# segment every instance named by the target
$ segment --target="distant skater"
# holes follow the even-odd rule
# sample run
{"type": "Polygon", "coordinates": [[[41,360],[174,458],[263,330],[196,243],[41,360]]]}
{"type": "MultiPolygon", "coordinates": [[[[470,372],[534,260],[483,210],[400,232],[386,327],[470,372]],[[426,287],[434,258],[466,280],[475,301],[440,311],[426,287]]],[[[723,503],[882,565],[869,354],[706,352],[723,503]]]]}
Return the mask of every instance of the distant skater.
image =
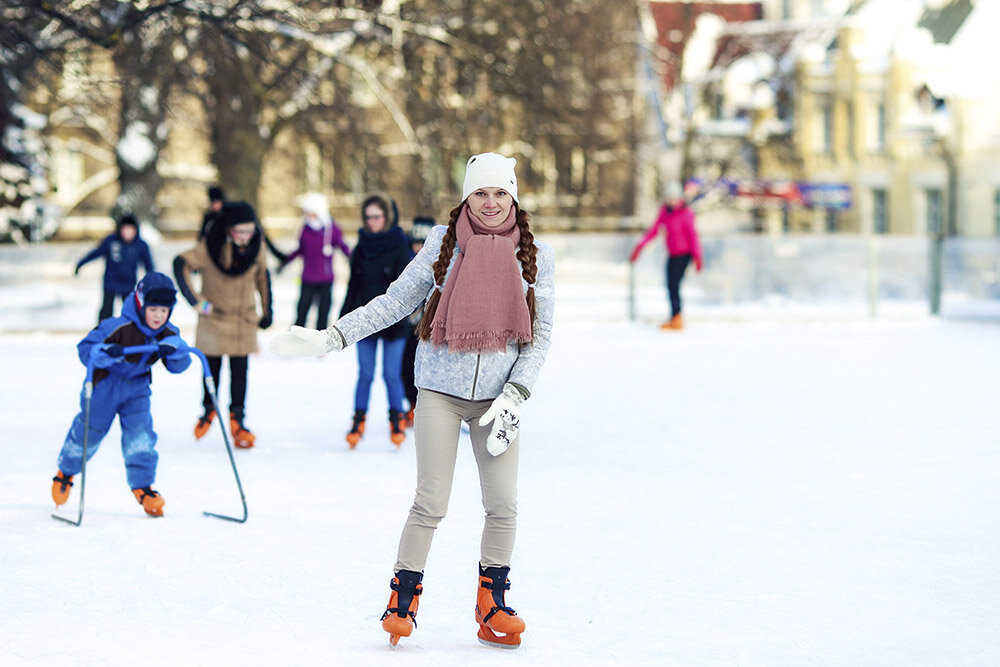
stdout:
{"type": "Polygon", "coordinates": [[[682,305],[680,293],[680,286],[687,268],[693,258],[696,270],[700,272],[703,267],[702,251],[695,227],[695,216],[683,197],[683,193],[678,183],[670,182],[667,187],[666,199],[655,222],[645,233],[633,249],[629,259],[633,264],[638,258],[642,250],[662,229],[666,235],[667,260],[665,268],[666,284],[670,306],[670,318],[659,327],[664,330],[681,330],[683,326],[682,305]]]}
{"type": "Polygon", "coordinates": [[[77,262],[73,275],[78,275],[81,268],[89,262],[102,257],[105,261],[102,304],[98,317],[98,323],[114,314],[114,303],[116,299],[124,301],[136,285],[139,264],[147,274],[155,270],[149,247],[139,234],[139,223],[133,214],[127,212],[117,220],[115,231],[103,239],[100,244],[77,262]]]}

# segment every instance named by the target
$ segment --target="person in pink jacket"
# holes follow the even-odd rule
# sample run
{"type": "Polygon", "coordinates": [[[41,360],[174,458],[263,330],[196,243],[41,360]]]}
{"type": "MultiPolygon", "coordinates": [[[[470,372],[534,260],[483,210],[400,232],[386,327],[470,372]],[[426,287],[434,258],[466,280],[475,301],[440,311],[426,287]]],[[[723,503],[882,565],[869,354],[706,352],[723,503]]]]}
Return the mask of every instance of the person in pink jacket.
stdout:
{"type": "Polygon", "coordinates": [[[668,185],[666,200],[654,224],[645,232],[632,251],[629,261],[634,263],[644,247],[663,229],[666,235],[666,245],[668,258],[666,264],[666,283],[671,309],[671,318],[659,327],[666,330],[679,330],[683,328],[682,308],[680,294],[680,285],[688,265],[693,258],[696,269],[700,272],[703,266],[702,252],[694,222],[694,215],[684,199],[679,185],[672,183],[668,185]]]}

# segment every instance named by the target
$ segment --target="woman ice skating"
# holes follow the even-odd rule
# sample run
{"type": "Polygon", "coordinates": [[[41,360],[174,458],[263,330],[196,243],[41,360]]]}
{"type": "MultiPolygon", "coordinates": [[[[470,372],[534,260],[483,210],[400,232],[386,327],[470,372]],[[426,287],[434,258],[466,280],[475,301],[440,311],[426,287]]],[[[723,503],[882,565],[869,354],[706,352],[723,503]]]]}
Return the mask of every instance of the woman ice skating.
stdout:
{"type": "MultiPolygon", "coordinates": [[[[350,273],[341,314],[347,314],[386,292],[390,285],[402,272],[412,257],[405,233],[398,227],[396,210],[384,197],[373,195],[365,199],[361,207],[363,224],[358,233],[360,238],[350,258],[350,273]]],[[[404,442],[406,421],[403,406],[405,392],[402,377],[402,363],[408,329],[403,321],[383,327],[357,341],[358,375],[355,392],[352,424],[346,438],[350,448],[356,447],[364,433],[379,343],[382,347],[382,369],[387,395],[390,440],[398,447],[404,442]]]]}
{"type": "Polygon", "coordinates": [[[317,307],[316,329],[327,328],[329,313],[331,308],[334,277],[333,261],[334,251],[339,249],[347,258],[352,253],[343,239],[342,232],[330,215],[328,202],[325,196],[319,193],[310,193],[302,197],[299,205],[302,212],[302,227],[297,248],[287,256],[287,261],[280,266],[279,273],[288,263],[297,258],[302,257],[302,269],[300,291],[295,322],[296,326],[305,326],[308,314],[315,302],[317,307]]]}
{"type": "MultiPolygon", "coordinates": [[[[177,256],[174,261],[174,272],[180,292],[198,312],[198,320],[195,345],[206,355],[216,388],[219,384],[223,356],[229,356],[230,384],[230,408],[229,423],[235,446],[242,448],[254,447],[256,437],[244,424],[249,354],[258,351],[257,328],[266,329],[272,323],[272,305],[270,276],[261,247],[263,234],[252,206],[244,201],[226,203],[221,210],[217,221],[210,226],[204,238],[193,248],[177,256]],[[193,273],[200,273],[200,290],[195,290],[192,280],[193,273]],[[258,298],[261,310],[258,314],[258,298]]],[[[210,392],[205,385],[203,395],[204,413],[195,426],[195,438],[203,437],[216,417],[210,392]]]]}
{"type": "Polygon", "coordinates": [[[340,318],[324,332],[296,327],[273,338],[271,351],[285,357],[316,355],[338,350],[408,316],[426,297],[428,301],[420,325],[415,374],[418,391],[414,428],[417,474],[416,495],[401,535],[388,604],[381,622],[393,645],[413,632],[425,565],[435,529],[445,515],[452,485],[462,422],[470,424],[471,444],[479,471],[485,515],[475,587],[475,614],[482,643],[505,648],[517,647],[526,624],[504,601],[516,531],[520,406],[529,396],[550,346],[554,296],[554,258],[551,248],[534,240],[527,215],[519,205],[514,159],[491,152],[468,159],[460,204],[451,211],[447,226],[434,226],[420,252],[382,296],[340,318]]]}
{"type": "Polygon", "coordinates": [[[634,263],[638,258],[642,250],[662,229],[666,235],[667,260],[665,269],[666,283],[672,316],[659,327],[664,330],[681,330],[683,326],[682,307],[680,293],[680,285],[690,261],[694,260],[697,271],[701,272],[703,265],[702,251],[694,223],[694,215],[683,197],[683,192],[679,184],[672,182],[667,187],[666,200],[656,220],[635,246],[630,256],[630,262],[634,263]]]}
{"type": "Polygon", "coordinates": [[[150,406],[152,365],[160,359],[171,373],[182,373],[192,362],[177,329],[168,321],[176,301],[176,291],[170,277],[153,271],[145,276],[124,303],[121,317],[106,318],[77,345],[80,361],[93,368],[93,393],[90,399],[89,419],[86,414],[85,397],[81,392],[81,412],[77,414],[66,437],[58,459],[58,472],[53,479],[52,497],[57,506],[67,503],[74,477],[82,470],[84,428],[88,429],[88,461],[95,454],[117,415],[121,429],[122,452],[125,462],[127,481],[136,499],[149,516],[162,516],[165,502],[161,495],[150,487],[155,481],[158,455],[155,449],[158,435],[154,432],[150,406]],[[123,348],[150,344],[159,346],[157,351],[123,355],[123,348]]]}

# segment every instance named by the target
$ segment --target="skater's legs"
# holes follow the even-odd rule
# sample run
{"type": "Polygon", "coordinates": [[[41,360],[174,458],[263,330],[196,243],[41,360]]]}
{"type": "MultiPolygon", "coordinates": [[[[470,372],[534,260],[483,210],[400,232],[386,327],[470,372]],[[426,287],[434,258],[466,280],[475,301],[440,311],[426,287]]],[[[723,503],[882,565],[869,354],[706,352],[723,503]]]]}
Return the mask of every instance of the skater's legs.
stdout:
{"type": "Polygon", "coordinates": [[[684,255],[674,256],[669,258],[666,265],[667,287],[671,309],[671,317],[676,316],[682,312],[680,292],[680,286],[691,257],[690,253],[684,255]]]}
{"type": "Polygon", "coordinates": [[[469,402],[432,391],[421,390],[418,395],[414,433],[417,463],[417,485],[414,501],[403,529],[394,571],[406,570],[423,572],[435,529],[446,513],[452,487],[462,416],[469,402]]]}
{"type": "Polygon", "coordinates": [[[117,295],[113,291],[105,290],[103,294],[102,304],[99,312],[98,321],[99,322],[113,315],[114,307],[114,302],[117,295]]]}
{"type": "Polygon", "coordinates": [[[506,451],[499,456],[492,456],[487,449],[487,441],[492,425],[479,426],[478,420],[492,403],[486,400],[473,412],[470,424],[470,435],[479,473],[483,506],[485,510],[485,522],[481,540],[481,567],[505,567],[509,566],[516,536],[517,512],[517,481],[519,450],[519,436],[515,438],[506,451]]]}
{"type": "Polygon", "coordinates": [[[355,411],[367,412],[369,403],[371,386],[374,376],[378,337],[368,337],[357,342],[358,375],[355,396],[354,407],[355,411]]]}
{"type": "MultiPolygon", "coordinates": [[[[206,356],[210,371],[217,392],[218,391],[220,379],[222,359],[221,356],[206,356]]],[[[208,385],[203,380],[203,406],[206,413],[214,409],[212,397],[208,389],[208,385]]]]}
{"type": "Polygon", "coordinates": [[[245,415],[245,400],[247,388],[248,362],[248,356],[229,356],[230,383],[230,412],[235,416],[237,420],[242,421],[245,415]]]}
{"type": "MultiPolygon", "coordinates": [[[[103,438],[109,430],[117,411],[117,405],[109,389],[111,383],[103,382],[95,387],[92,395],[87,438],[88,451],[87,460],[91,459],[98,449],[103,438]]],[[[58,458],[58,469],[69,476],[78,474],[82,468],[82,453],[86,415],[86,399],[81,391],[80,405],[82,409],[75,417],[66,437],[58,458]]]]}
{"type": "Polygon", "coordinates": [[[312,304],[313,294],[311,287],[308,283],[303,282],[300,287],[300,293],[297,305],[297,311],[295,323],[296,326],[304,327],[306,322],[307,316],[312,304]]]}
{"type": "Polygon", "coordinates": [[[382,341],[383,351],[382,365],[383,377],[386,386],[389,409],[398,412],[403,412],[404,387],[401,375],[403,353],[405,348],[406,339],[401,337],[396,339],[382,341]]]}
{"type": "Polygon", "coordinates": [[[319,284],[314,286],[318,297],[317,316],[317,329],[322,330],[328,327],[328,319],[332,304],[332,297],[333,283],[319,284]]]}
{"type": "Polygon", "coordinates": [[[143,380],[131,383],[135,395],[124,401],[119,411],[119,417],[122,433],[122,451],[125,463],[129,488],[134,489],[147,487],[154,484],[158,457],[155,447],[157,440],[157,435],[153,429],[152,418],[150,410],[150,386],[143,380]]]}

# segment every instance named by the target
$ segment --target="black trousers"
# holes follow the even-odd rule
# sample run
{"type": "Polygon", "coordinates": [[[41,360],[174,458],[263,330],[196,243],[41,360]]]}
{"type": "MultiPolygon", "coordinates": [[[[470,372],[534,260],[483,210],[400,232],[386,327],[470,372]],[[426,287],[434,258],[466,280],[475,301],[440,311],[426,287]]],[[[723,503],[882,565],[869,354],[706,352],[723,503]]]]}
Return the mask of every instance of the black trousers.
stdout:
{"type": "MultiPolygon", "coordinates": [[[[230,411],[241,424],[244,417],[245,400],[247,384],[248,356],[229,356],[230,386],[230,411]]],[[[222,362],[222,356],[206,356],[213,380],[217,391],[219,386],[222,362]]],[[[203,404],[206,414],[213,409],[211,396],[207,384],[203,382],[203,404]]]]}
{"type": "Polygon", "coordinates": [[[300,295],[297,307],[296,325],[305,327],[307,316],[314,301],[317,302],[317,329],[326,329],[332,302],[332,283],[313,283],[301,282],[300,295]]]}
{"type": "Polygon", "coordinates": [[[105,290],[103,294],[102,306],[99,312],[98,323],[107,318],[113,316],[114,312],[114,303],[116,299],[120,299],[123,303],[128,294],[119,294],[115,292],[105,290]]]}
{"type": "Polygon", "coordinates": [[[405,394],[411,410],[415,408],[417,397],[417,389],[415,386],[415,372],[414,365],[418,339],[415,333],[411,333],[407,338],[404,350],[402,363],[401,374],[404,386],[405,394]]]}
{"type": "Polygon", "coordinates": [[[672,317],[681,313],[682,309],[680,293],[680,285],[691,258],[691,254],[683,254],[685,255],[672,256],[668,258],[666,266],[666,279],[672,317]]]}

